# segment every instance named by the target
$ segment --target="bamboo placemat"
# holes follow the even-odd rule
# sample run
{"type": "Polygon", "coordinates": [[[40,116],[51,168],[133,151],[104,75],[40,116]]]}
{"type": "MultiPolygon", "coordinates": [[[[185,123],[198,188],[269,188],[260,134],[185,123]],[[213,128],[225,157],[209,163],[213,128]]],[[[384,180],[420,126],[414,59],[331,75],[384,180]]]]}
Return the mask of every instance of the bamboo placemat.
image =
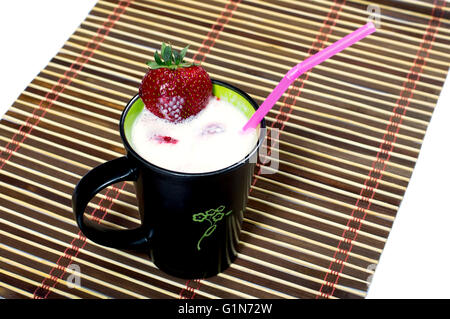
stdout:
{"type": "MultiPolygon", "coordinates": [[[[269,156],[280,168],[275,174],[260,174],[261,165],[255,175],[244,220],[238,259],[227,271],[213,278],[188,281],[171,277],[158,270],[144,254],[99,246],[86,239],[77,228],[71,211],[71,195],[78,180],[93,167],[124,154],[118,131],[118,119],[127,101],[135,94],[146,69],[145,63],[164,40],[179,48],[190,43],[188,57],[202,63],[212,77],[240,87],[260,104],[290,67],[365,23],[369,14],[366,7],[375,3],[366,1],[221,0],[127,1],[101,0],[58,53],[17,99],[0,122],[1,297],[13,298],[363,298],[389,233],[416,161],[424,135],[450,64],[450,12],[444,1],[376,1],[381,13],[381,27],[377,32],[304,75],[295,83],[267,116],[269,134],[279,128],[279,154],[269,156]],[[81,286],[70,285],[79,270],[81,286]]],[[[139,222],[132,184],[122,183],[111,187],[91,203],[88,212],[110,227],[133,227],[139,222]]]]}

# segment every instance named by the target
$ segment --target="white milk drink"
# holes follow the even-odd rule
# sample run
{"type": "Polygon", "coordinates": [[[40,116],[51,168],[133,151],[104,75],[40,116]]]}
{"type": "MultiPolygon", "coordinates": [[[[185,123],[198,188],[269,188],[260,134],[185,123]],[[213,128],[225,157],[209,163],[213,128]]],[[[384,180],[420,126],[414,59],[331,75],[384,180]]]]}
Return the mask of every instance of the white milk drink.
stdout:
{"type": "Polygon", "coordinates": [[[201,173],[214,171],[228,167],[242,160],[255,147],[258,137],[256,129],[249,132],[241,133],[242,128],[248,120],[244,114],[230,103],[212,96],[206,108],[194,116],[180,123],[173,123],[156,116],[144,107],[134,124],[132,130],[132,147],[139,155],[149,162],[159,167],[174,171],[186,173],[201,173]]]}

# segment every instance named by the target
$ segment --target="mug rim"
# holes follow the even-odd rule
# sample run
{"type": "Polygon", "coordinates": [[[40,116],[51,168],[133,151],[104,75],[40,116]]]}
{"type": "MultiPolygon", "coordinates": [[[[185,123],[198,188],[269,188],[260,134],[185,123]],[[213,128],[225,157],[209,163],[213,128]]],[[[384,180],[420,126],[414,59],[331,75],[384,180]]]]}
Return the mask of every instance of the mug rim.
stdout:
{"type": "MultiPolygon", "coordinates": [[[[263,129],[266,127],[264,117],[260,124],[260,131],[257,143],[247,155],[239,161],[227,167],[212,171],[196,173],[180,172],[167,169],[153,164],[145,159],[136,152],[126,138],[124,123],[127,115],[133,105],[139,97],[137,93],[127,104],[122,113],[119,124],[120,134],[123,144],[127,152],[127,157],[130,154],[145,166],[157,171],[160,173],[172,175],[180,177],[195,177],[216,175],[233,170],[245,164],[254,154],[259,148],[265,136],[263,129]]],[[[244,91],[228,83],[213,79],[211,79],[212,85],[216,84],[230,89],[245,98],[251,105],[255,111],[259,108],[259,105],[244,91]]]]}

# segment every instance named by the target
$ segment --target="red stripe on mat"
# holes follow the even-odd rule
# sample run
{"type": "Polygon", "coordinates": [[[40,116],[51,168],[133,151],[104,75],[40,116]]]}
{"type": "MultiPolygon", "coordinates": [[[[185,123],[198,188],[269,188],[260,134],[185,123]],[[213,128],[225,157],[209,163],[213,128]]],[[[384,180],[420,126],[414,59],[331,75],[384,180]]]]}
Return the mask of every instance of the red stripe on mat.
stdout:
{"type": "Polygon", "coordinates": [[[200,64],[206,59],[206,56],[214,45],[220,34],[228,23],[232,16],[234,11],[236,10],[241,0],[230,0],[225,6],[223,10],[216,20],[211,29],[208,33],[206,37],[203,41],[197,52],[193,58],[194,62],[200,64]]]}
{"type": "MultiPolygon", "coordinates": [[[[34,299],[46,299],[48,296],[52,288],[57,284],[58,280],[62,279],[66,272],[68,267],[77,256],[79,252],[87,243],[87,239],[80,230],[75,238],[74,237],[69,247],[67,247],[57,261],[56,266],[51,269],[47,277],[42,281],[41,285],[35,289],[33,296],[34,299]]],[[[92,219],[100,223],[105,217],[108,211],[114,203],[112,202],[118,198],[126,183],[122,183],[121,188],[117,188],[113,186],[108,191],[112,190],[116,193],[112,198],[111,196],[105,201],[110,203],[106,206],[102,198],[97,207],[91,214],[92,219]],[[100,217],[94,216],[99,210],[103,213],[100,217]]]]}
{"type": "MultiPolygon", "coordinates": [[[[274,128],[280,131],[284,129],[286,121],[288,121],[292,112],[292,108],[295,103],[297,97],[299,97],[304,86],[309,77],[311,70],[310,70],[295,80],[295,81],[290,87],[284,97],[280,111],[275,118],[275,120],[269,128],[267,128],[267,136],[269,136],[274,128]]],[[[312,45],[308,51],[308,57],[313,55],[325,47],[328,38],[332,31],[332,29],[335,25],[343,6],[345,5],[346,0],[335,0],[333,4],[330,8],[329,12],[312,45]]],[[[259,168],[252,182],[252,186],[254,186],[262,170],[260,164],[257,164],[259,168]]],[[[268,144],[267,156],[271,156],[271,149],[268,144]]]]}
{"type": "Polygon", "coordinates": [[[181,290],[180,292],[179,299],[194,299],[197,290],[199,290],[202,284],[202,279],[196,279],[192,280],[187,280],[186,283],[186,287],[181,290]]]}
{"type": "MultiPolygon", "coordinates": [[[[63,92],[66,86],[70,84],[77,75],[78,71],[82,70],[84,66],[89,60],[108,34],[111,29],[133,0],[127,1],[120,1],[103,25],[97,31],[97,33],[86,46],[82,53],[64,74],[62,78],[59,79],[58,84],[53,87],[51,92],[46,95],[39,105],[39,109],[34,109],[42,114],[34,114],[28,118],[25,124],[20,127],[19,132],[13,136],[13,143],[16,144],[16,148],[12,150],[7,149],[8,157],[2,160],[0,170],[12,155],[16,151],[20,148],[20,144],[24,141],[27,135],[31,132],[33,127],[38,124],[41,118],[45,115],[47,110],[51,107],[52,103],[58,99],[59,94],[63,92]],[[24,136],[21,141],[14,141],[17,134],[24,136]],[[23,133],[24,127],[28,127],[28,132],[23,133]],[[30,119],[35,119],[35,123],[30,123],[30,119]]],[[[75,236],[70,245],[57,260],[56,266],[51,269],[47,277],[42,281],[41,285],[34,290],[33,298],[38,299],[46,299],[51,290],[64,275],[73,258],[77,256],[79,252],[86,244],[86,237],[79,231],[76,238],[75,236]]],[[[111,208],[114,199],[117,199],[121,191],[124,187],[126,183],[122,183],[119,189],[115,187],[109,189],[105,196],[107,199],[105,202],[109,202],[107,209],[102,197],[98,205],[99,209],[97,208],[93,211],[91,215],[95,221],[100,222],[107,215],[107,210],[111,208]],[[98,210],[104,213],[99,217],[95,216],[98,210]],[[114,196],[109,195],[110,191],[116,192],[114,196]]]]}
{"type": "Polygon", "coordinates": [[[432,15],[413,63],[408,74],[395,106],[378,151],[376,158],[360,192],[360,197],[357,201],[345,228],[342,235],[326,274],[324,278],[324,282],[320,289],[320,296],[316,297],[327,298],[333,295],[336,286],[357,236],[363,222],[371,205],[371,201],[374,196],[387,164],[390,158],[402,120],[412,97],[423,68],[424,67],[441,21],[440,20],[444,12],[445,2],[435,0],[432,15]]]}
{"type": "Polygon", "coordinates": [[[38,107],[33,110],[32,115],[27,118],[25,122],[13,136],[11,141],[6,145],[5,150],[0,150],[0,170],[1,170],[14,153],[19,149],[21,145],[26,139],[36,125],[38,125],[42,117],[46,115],[48,109],[52,106],[54,101],[58,100],[59,96],[83,68],[93,55],[95,50],[98,48],[108,34],[112,27],[132,1],[132,0],[120,1],[112,14],[109,15],[107,21],[97,30],[97,34],[90,41],[77,59],[71,64],[69,69],[64,74],[39,103],[38,107]]]}

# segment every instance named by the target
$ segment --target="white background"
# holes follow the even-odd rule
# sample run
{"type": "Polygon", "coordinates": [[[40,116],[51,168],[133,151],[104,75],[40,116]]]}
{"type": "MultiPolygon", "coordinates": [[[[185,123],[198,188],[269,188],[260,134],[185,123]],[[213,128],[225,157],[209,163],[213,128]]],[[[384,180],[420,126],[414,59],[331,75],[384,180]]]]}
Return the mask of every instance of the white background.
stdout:
{"type": "MultiPolygon", "coordinates": [[[[448,201],[450,197],[448,183],[450,179],[449,167],[450,113],[450,78],[448,77],[426,135],[418,161],[404,199],[402,203],[392,230],[369,289],[368,298],[450,298],[450,276],[448,272],[450,261],[450,205],[448,201]]],[[[28,84],[58,51],[95,4],[95,0],[16,0],[2,2],[2,9],[0,13],[0,32],[2,47],[0,53],[0,115],[3,114],[28,84]]]]}

